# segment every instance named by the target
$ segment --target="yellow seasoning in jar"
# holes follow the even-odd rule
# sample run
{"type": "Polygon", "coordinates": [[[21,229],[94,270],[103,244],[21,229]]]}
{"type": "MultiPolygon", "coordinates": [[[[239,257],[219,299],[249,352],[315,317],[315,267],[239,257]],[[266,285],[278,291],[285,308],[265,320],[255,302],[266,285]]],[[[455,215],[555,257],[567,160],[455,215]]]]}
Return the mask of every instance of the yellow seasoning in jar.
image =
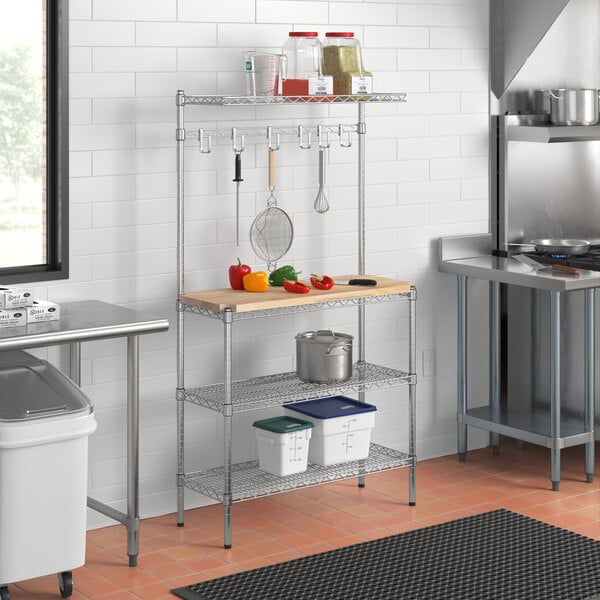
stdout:
{"type": "Polygon", "coordinates": [[[357,95],[357,99],[364,95],[372,93],[372,73],[365,70],[363,66],[360,44],[352,32],[327,32],[323,52],[323,70],[324,74],[333,76],[334,84],[334,95],[357,95]]]}

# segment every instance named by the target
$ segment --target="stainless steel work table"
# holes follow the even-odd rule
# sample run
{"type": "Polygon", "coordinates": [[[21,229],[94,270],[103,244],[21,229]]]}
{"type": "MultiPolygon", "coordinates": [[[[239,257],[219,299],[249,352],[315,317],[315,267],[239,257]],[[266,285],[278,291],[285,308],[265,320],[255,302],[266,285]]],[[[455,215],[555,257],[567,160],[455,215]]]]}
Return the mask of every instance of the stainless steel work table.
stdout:
{"type": "Polygon", "coordinates": [[[130,566],[136,566],[139,552],[139,347],[139,335],[166,331],[170,325],[166,319],[151,316],[138,311],[96,300],[61,303],[61,320],[32,324],[22,327],[0,329],[0,351],[41,347],[58,344],[70,343],[70,375],[75,383],[80,384],[81,372],[80,342],[122,337],[127,337],[127,514],[123,513],[90,497],[86,500],[89,507],[125,525],[127,532],[127,551],[130,566]]]}
{"type": "Polygon", "coordinates": [[[467,425],[490,431],[492,449],[497,453],[499,446],[499,436],[503,435],[551,448],[551,481],[553,490],[559,490],[560,474],[560,449],[585,443],[585,469],[587,482],[592,482],[594,470],[594,408],[595,386],[594,358],[595,328],[595,288],[600,286],[600,272],[582,270],[579,277],[561,274],[548,269],[535,271],[530,267],[510,258],[495,257],[490,254],[468,256],[468,251],[475,252],[489,245],[489,236],[466,236],[454,238],[441,238],[439,271],[457,275],[458,295],[458,343],[457,352],[458,452],[460,460],[465,460],[467,448],[467,425]],[[500,287],[502,283],[549,291],[550,297],[550,417],[523,411],[509,411],[500,405],[500,287]],[[561,374],[560,354],[561,302],[562,293],[584,289],[584,425],[561,420],[560,378],[561,374]],[[467,409],[467,281],[469,277],[488,280],[490,284],[490,401],[488,406],[467,409]]]}

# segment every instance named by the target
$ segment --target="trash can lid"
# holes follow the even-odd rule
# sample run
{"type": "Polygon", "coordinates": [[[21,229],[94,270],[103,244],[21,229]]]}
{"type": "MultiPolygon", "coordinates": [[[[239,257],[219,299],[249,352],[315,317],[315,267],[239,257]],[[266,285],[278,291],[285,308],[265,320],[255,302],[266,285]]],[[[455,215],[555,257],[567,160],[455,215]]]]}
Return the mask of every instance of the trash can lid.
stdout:
{"type": "Polygon", "coordinates": [[[67,413],[92,412],[90,400],[73,382],[49,363],[22,351],[1,351],[0,356],[0,421],[19,421],[59,416],[67,413]]]}
{"type": "Polygon", "coordinates": [[[262,429],[276,433],[282,434],[307,429],[314,427],[314,423],[288,416],[280,416],[253,422],[253,426],[262,429]]]}

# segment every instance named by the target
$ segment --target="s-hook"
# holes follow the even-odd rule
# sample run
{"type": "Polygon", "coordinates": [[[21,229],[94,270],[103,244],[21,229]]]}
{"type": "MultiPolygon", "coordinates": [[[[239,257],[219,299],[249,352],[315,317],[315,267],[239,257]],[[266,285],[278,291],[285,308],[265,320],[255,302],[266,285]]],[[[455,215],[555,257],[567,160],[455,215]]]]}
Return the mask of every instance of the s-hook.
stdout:
{"type": "Polygon", "coordinates": [[[298,129],[299,147],[303,149],[311,149],[311,132],[308,130],[305,131],[302,125],[298,125],[298,129]],[[305,140],[306,138],[306,144],[305,140]]]}
{"type": "Polygon", "coordinates": [[[267,134],[266,134],[268,142],[268,146],[269,150],[279,150],[280,146],[280,134],[278,133],[276,134],[275,139],[275,144],[273,141],[272,128],[271,126],[267,126],[267,134]]]}
{"type": "Polygon", "coordinates": [[[198,131],[199,149],[201,153],[210,153],[212,149],[212,142],[210,134],[206,134],[201,127],[198,131]]]}
{"type": "Polygon", "coordinates": [[[348,148],[352,146],[351,131],[348,131],[344,132],[343,125],[339,123],[338,129],[338,133],[340,140],[340,145],[343,147],[348,148]],[[344,133],[348,134],[347,135],[347,140],[348,141],[344,142],[344,133]]]}

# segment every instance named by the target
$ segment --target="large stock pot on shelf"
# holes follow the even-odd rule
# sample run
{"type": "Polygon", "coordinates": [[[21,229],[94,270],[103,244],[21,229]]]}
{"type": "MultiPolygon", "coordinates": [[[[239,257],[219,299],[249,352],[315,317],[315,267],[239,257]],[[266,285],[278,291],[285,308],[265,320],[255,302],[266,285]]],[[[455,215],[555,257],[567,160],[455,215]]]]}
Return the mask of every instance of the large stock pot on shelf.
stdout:
{"type": "Polygon", "coordinates": [[[297,376],[301,381],[315,383],[321,383],[345,381],[352,376],[352,358],[353,336],[342,333],[335,333],[330,330],[319,330],[300,333],[296,335],[297,365],[297,376]]]}

